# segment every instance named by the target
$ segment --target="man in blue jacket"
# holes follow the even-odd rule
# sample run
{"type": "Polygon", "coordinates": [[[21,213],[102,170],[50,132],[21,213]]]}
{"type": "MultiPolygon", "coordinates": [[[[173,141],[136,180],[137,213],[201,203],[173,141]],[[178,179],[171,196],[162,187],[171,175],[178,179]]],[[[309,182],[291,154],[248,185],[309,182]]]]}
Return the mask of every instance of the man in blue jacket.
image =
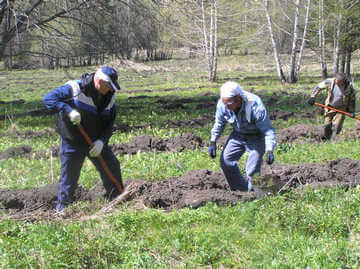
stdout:
{"type": "Polygon", "coordinates": [[[64,85],[53,90],[44,96],[43,101],[47,108],[58,111],[56,129],[60,136],[61,175],[58,184],[58,198],[56,208],[59,211],[63,211],[72,200],[74,192],[77,186],[81,168],[83,164],[85,157],[88,156],[100,174],[106,193],[106,197],[110,199],[116,197],[119,193],[115,185],[106,174],[101,165],[96,157],[101,154],[105,162],[114,176],[123,187],[122,181],[120,165],[118,160],[108,145],[108,141],[112,135],[114,121],[116,116],[115,101],[115,92],[121,90],[117,81],[118,77],[117,73],[112,67],[104,66],[96,70],[96,72],[89,74],[83,74],[80,80],[73,80],[69,81],[64,85]],[[81,124],[86,132],[93,142],[94,146],[91,149],[77,128],[77,124],[81,124]]]}
{"type": "Polygon", "coordinates": [[[266,162],[271,165],[274,161],[274,157],[273,153],[276,143],[276,136],[267,112],[262,100],[256,95],[245,91],[235,82],[230,81],[223,84],[221,88],[220,97],[217,106],[214,126],[211,131],[210,145],[207,150],[211,158],[216,158],[216,142],[223,131],[227,121],[234,128],[226,143],[220,158],[221,167],[231,190],[249,191],[253,191],[252,182],[252,177],[256,172],[260,172],[263,154],[266,152],[266,162]],[[248,157],[246,165],[246,171],[247,181],[240,172],[238,165],[239,160],[246,150],[248,153],[248,157]]]}

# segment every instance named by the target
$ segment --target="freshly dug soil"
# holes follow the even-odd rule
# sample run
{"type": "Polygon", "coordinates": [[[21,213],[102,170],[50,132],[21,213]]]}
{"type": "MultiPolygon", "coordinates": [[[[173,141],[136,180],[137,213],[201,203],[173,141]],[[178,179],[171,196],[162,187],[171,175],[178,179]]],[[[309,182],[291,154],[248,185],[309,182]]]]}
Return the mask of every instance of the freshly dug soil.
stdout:
{"type": "MultiPolygon", "coordinates": [[[[233,205],[237,203],[249,201],[260,198],[267,194],[274,193],[280,193],[290,189],[301,189],[308,185],[319,186],[331,186],[338,185],[351,187],[359,184],[360,162],[349,159],[341,159],[323,163],[309,163],[293,165],[275,163],[271,166],[264,165],[261,176],[256,179],[254,192],[231,191],[222,173],[205,170],[199,170],[191,171],[178,178],[172,178],[160,181],[151,182],[143,180],[126,180],[124,185],[128,186],[127,190],[131,189],[131,195],[127,196],[124,202],[139,201],[146,207],[169,209],[178,209],[186,207],[197,208],[211,202],[221,205],[233,205]]],[[[51,217],[54,212],[57,196],[57,187],[55,183],[41,187],[28,190],[16,190],[0,189],[0,203],[2,207],[2,218],[8,218],[15,215],[19,219],[27,217],[36,211],[32,218],[37,220],[41,216],[51,217]]],[[[99,198],[103,197],[104,191],[101,184],[89,190],[79,186],[75,194],[74,201],[89,201],[94,207],[99,204],[99,198]]],[[[65,216],[69,218],[79,215],[79,212],[69,210],[65,216]]]]}
{"type": "MultiPolygon", "coordinates": [[[[173,138],[163,139],[146,135],[138,136],[128,143],[120,143],[111,146],[115,154],[119,155],[130,154],[134,154],[140,151],[144,152],[157,151],[164,151],[179,152],[185,150],[193,150],[199,148],[208,146],[208,141],[204,141],[197,135],[190,133],[185,133],[173,138]]],[[[324,131],[322,126],[315,126],[302,124],[300,125],[296,125],[277,131],[277,143],[279,147],[284,143],[290,143],[299,142],[308,143],[321,142],[323,141],[324,131]]],[[[0,152],[0,160],[17,157],[22,157],[32,159],[48,158],[50,154],[54,157],[58,157],[59,151],[57,146],[47,150],[37,151],[33,151],[32,147],[28,145],[20,145],[0,152]]],[[[358,125],[351,129],[345,130],[334,139],[336,140],[345,140],[360,139],[360,125],[358,125]]],[[[224,146],[228,136],[226,135],[219,138],[217,142],[217,146],[224,146]]],[[[39,133],[29,131],[25,133],[33,138],[38,137],[39,133]]],[[[196,125],[197,121],[193,121],[192,124],[196,125]]],[[[46,135],[46,132],[45,132],[40,135],[46,135]]],[[[48,135],[51,129],[49,129],[47,133],[48,135]]],[[[170,121],[168,125],[172,125],[170,121]]]]}

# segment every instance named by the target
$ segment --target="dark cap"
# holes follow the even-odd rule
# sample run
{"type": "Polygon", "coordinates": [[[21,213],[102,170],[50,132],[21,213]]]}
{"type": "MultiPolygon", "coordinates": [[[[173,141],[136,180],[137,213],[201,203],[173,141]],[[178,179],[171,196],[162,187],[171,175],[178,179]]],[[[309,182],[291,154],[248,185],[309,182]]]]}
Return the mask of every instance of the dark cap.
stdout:
{"type": "Polygon", "coordinates": [[[120,89],[120,87],[117,81],[118,79],[118,75],[116,71],[116,70],[111,67],[107,66],[103,66],[105,67],[101,67],[95,72],[95,76],[104,81],[108,82],[111,86],[114,91],[119,91],[120,89]]]}

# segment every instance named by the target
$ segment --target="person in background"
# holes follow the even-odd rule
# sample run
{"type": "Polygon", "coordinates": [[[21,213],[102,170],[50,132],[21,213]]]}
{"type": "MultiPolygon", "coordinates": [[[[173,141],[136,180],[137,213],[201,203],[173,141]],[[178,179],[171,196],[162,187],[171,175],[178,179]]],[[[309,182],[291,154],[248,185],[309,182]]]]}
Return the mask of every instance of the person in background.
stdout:
{"type": "MultiPolygon", "coordinates": [[[[307,104],[314,105],[316,96],[323,90],[326,89],[327,91],[327,97],[325,101],[325,105],[331,107],[347,112],[351,114],[354,119],[355,115],[355,104],[356,102],[355,91],[352,85],[344,73],[337,73],[334,78],[330,78],[323,81],[318,84],[313,88],[310,99],[309,99],[307,104]]],[[[329,109],[325,109],[324,116],[324,139],[329,140],[334,137],[341,132],[345,116],[344,114],[329,109]]]]}
{"type": "Polygon", "coordinates": [[[68,204],[72,202],[74,192],[77,186],[80,172],[85,158],[87,155],[100,174],[106,193],[107,199],[112,199],[117,196],[119,192],[115,185],[107,176],[97,158],[100,153],[105,162],[121,186],[123,186],[120,165],[118,160],[108,145],[108,141],[112,135],[114,121],[116,116],[115,101],[115,92],[119,91],[120,87],[118,83],[118,73],[111,67],[105,66],[97,69],[94,73],[82,75],[81,79],[68,81],[63,85],[53,90],[44,96],[43,101],[47,108],[58,111],[56,129],[60,136],[60,145],[61,173],[58,185],[58,195],[56,209],[60,212],[64,210],[68,204]],[[93,142],[94,146],[90,148],[77,127],[80,123],[93,142]]]}
{"type": "Polygon", "coordinates": [[[229,136],[221,154],[220,163],[223,172],[231,190],[249,191],[253,191],[252,178],[255,173],[260,172],[263,156],[266,151],[266,161],[270,166],[274,161],[274,156],[273,152],[276,145],[276,138],[275,129],[273,128],[266,109],[261,99],[256,95],[243,90],[241,86],[235,82],[230,81],[223,84],[220,91],[220,98],[217,104],[215,120],[211,133],[210,144],[208,148],[208,152],[211,158],[216,158],[216,142],[222,133],[227,122],[233,127],[233,131],[229,136]],[[248,153],[248,157],[246,165],[246,180],[240,172],[238,165],[239,160],[246,150],[248,153]]]}

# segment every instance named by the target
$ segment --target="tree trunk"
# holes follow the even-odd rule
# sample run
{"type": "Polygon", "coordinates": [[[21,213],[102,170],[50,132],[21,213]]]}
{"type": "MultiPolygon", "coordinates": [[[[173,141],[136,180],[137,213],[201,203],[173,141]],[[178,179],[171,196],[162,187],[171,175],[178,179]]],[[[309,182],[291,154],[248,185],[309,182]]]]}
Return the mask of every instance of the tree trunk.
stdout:
{"type": "Polygon", "coordinates": [[[348,78],[352,77],[351,76],[351,63],[352,51],[352,47],[349,47],[346,51],[346,57],[345,68],[345,72],[348,78]]]}
{"type": "Polygon", "coordinates": [[[280,59],[279,54],[276,43],[272,26],[272,21],[269,13],[268,6],[268,0],[264,0],[264,5],[266,18],[267,18],[269,34],[270,34],[271,42],[273,50],[275,61],[277,69],[278,76],[281,82],[284,83],[286,80],[283,72],[281,63],[280,59]]]}
{"type": "Polygon", "coordinates": [[[340,2],[340,9],[337,21],[335,28],[334,39],[334,44],[333,63],[333,73],[336,74],[339,70],[339,59],[340,47],[339,49],[340,43],[340,38],[342,19],[343,1],[344,0],[339,0],[340,2]]]}
{"type": "Polygon", "coordinates": [[[216,81],[217,57],[217,32],[216,34],[217,28],[217,23],[216,14],[217,16],[216,7],[216,0],[211,0],[210,5],[210,24],[209,31],[207,26],[205,4],[205,0],[201,0],[202,23],[203,37],[203,45],[206,61],[207,61],[209,78],[210,81],[216,81]]]}
{"type": "Polygon", "coordinates": [[[304,25],[304,29],[301,46],[300,48],[298,61],[297,64],[295,71],[295,76],[298,81],[299,76],[299,72],[301,67],[301,63],[304,49],[306,41],[306,36],[308,23],[309,13],[310,8],[311,0],[308,0],[306,10],[305,20],[304,25]]]}
{"type": "Polygon", "coordinates": [[[320,0],[319,3],[319,43],[320,57],[320,61],[322,73],[322,78],[325,79],[327,78],[327,69],[325,53],[325,45],[324,26],[324,4],[323,0],[320,0]]]}
{"type": "Polygon", "coordinates": [[[211,55],[212,59],[211,74],[210,81],[216,81],[217,73],[217,11],[216,0],[213,0],[211,4],[211,30],[211,35],[213,36],[211,45],[212,47],[212,53],[211,55]]]}
{"type": "Polygon", "coordinates": [[[297,48],[298,32],[297,34],[298,28],[299,8],[300,0],[295,0],[295,6],[296,4],[295,12],[294,23],[293,36],[292,47],[290,57],[290,65],[288,77],[288,82],[291,83],[296,83],[297,79],[297,78],[295,75],[295,68],[296,58],[297,48]]]}
{"type": "Polygon", "coordinates": [[[340,72],[345,73],[345,68],[346,56],[345,52],[342,52],[341,55],[340,70],[340,72]]]}

